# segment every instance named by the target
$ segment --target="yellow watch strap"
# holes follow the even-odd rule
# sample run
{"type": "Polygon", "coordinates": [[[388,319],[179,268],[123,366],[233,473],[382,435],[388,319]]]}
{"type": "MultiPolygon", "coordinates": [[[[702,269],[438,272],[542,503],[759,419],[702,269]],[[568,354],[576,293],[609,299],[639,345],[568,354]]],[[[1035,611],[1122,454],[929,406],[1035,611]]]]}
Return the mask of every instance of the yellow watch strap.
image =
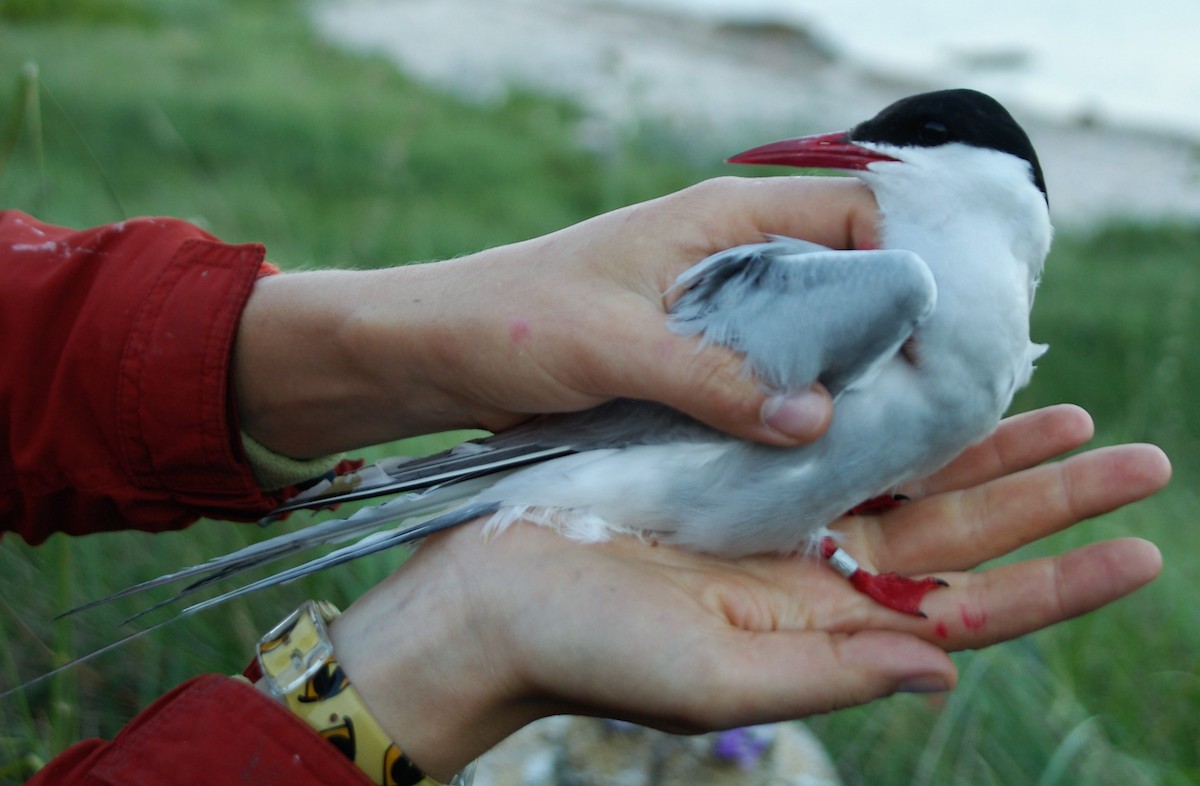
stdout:
{"type": "Polygon", "coordinates": [[[335,659],[327,627],[340,612],[329,602],[308,601],[261,639],[258,646],[258,657],[267,690],[356,764],[373,782],[382,786],[442,786],[428,777],[404,755],[371,714],[335,659]]]}

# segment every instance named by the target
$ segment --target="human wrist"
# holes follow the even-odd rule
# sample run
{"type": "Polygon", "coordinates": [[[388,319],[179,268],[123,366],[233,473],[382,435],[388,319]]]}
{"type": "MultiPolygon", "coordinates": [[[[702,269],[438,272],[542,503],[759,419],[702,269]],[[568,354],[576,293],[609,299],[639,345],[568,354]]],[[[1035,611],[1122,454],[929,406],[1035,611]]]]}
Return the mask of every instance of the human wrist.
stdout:
{"type": "Polygon", "coordinates": [[[256,688],[282,704],[303,723],[316,731],[374,783],[410,786],[442,786],[416,767],[374,717],[339,663],[329,635],[329,626],[341,612],[328,601],[307,601],[262,637],[257,647],[256,659],[241,677],[252,680],[256,688]]]}
{"type": "Polygon", "coordinates": [[[429,776],[445,781],[518,728],[533,720],[515,699],[513,673],[496,654],[495,637],[489,631],[491,613],[486,603],[460,602],[462,595],[418,570],[409,572],[407,565],[350,606],[333,624],[330,633],[341,665],[362,696],[370,712],[408,757],[429,776]]]}
{"type": "Polygon", "coordinates": [[[461,330],[462,310],[454,305],[440,263],[371,271],[319,271],[285,274],[258,281],[241,317],[232,370],[240,423],[244,432],[272,451],[298,459],[343,451],[433,431],[473,425],[447,381],[447,364],[463,354],[459,345],[471,341],[461,330]],[[321,422],[321,429],[310,428],[312,422],[321,422]]]}
{"type": "Polygon", "coordinates": [[[481,428],[495,431],[514,425],[520,418],[491,403],[511,376],[511,358],[506,357],[503,306],[519,298],[510,283],[497,283],[497,262],[508,256],[502,247],[451,260],[372,271],[367,290],[339,330],[339,347],[369,391],[368,409],[382,411],[373,422],[392,423],[391,430],[400,437],[458,428],[481,428]]]}

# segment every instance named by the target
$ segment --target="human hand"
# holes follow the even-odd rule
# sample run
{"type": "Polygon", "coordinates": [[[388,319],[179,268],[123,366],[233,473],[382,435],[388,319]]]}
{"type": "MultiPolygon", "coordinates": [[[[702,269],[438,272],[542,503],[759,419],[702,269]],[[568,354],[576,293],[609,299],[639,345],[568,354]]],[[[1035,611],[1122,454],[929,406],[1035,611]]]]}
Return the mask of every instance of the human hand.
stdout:
{"type": "Polygon", "coordinates": [[[694,732],[800,717],[865,702],[905,690],[943,690],[954,686],[956,671],[946,652],[988,646],[1093,610],[1128,594],[1157,576],[1162,560],[1153,544],[1132,538],[1097,543],[1051,558],[1032,559],[975,573],[962,572],[1032,541],[1157,492],[1169,479],[1170,465],[1157,447],[1135,444],[1094,450],[1046,466],[1034,466],[1090,440],[1091,419],[1077,407],[1059,406],[1007,419],[993,435],[923,482],[904,490],[914,501],[879,516],[847,517],[838,523],[849,549],[864,566],[910,575],[934,573],[950,586],[926,596],[924,620],[889,611],[858,593],[827,566],[805,557],[768,556],[731,561],[626,539],[584,547],[536,526],[516,527],[488,543],[474,524],[433,538],[404,566],[349,609],[333,628],[340,660],[381,721],[417,763],[435,776],[447,776],[527,722],[549,714],[588,714],[625,719],[668,730],[694,732]]]}
{"type": "Polygon", "coordinates": [[[243,316],[235,360],[235,382],[243,428],[258,441],[290,456],[310,456],[448,428],[479,427],[500,431],[533,414],[584,409],[618,396],[660,401],[739,437],[776,444],[794,444],[818,437],[828,423],[832,405],[822,389],[790,398],[774,398],[746,373],[740,355],[669,331],[663,295],[680,273],[712,253],[774,234],[795,236],[837,248],[876,246],[876,205],[868,188],[848,178],[719,178],[652,201],[614,211],[546,236],[449,261],[366,272],[326,271],[270,277],[259,281],[243,316]]]}

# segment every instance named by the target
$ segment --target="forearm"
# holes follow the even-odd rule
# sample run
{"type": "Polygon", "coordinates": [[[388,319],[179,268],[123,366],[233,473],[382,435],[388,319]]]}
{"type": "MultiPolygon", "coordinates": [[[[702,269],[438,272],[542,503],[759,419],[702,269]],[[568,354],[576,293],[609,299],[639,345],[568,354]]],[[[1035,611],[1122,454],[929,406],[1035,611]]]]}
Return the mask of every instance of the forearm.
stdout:
{"type": "Polygon", "coordinates": [[[432,312],[427,265],[376,271],[323,271],[282,275],[258,282],[243,314],[234,354],[235,391],[243,430],[266,447],[293,457],[312,457],[468,423],[455,422],[448,402],[433,388],[427,372],[438,364],[438,349],[432,339],[445,317],[432,312]]]}
{"type": "MultiPolygon", "coordinates": [[[[537,396],[545,348],[535,356],[521,351],[520,312],[545,308],[527,303],[530,297],[514,290],[536,275],[520,266],[519,246],[508,246],[453,260],[370,271],[333,270],[283,275],[259,282],[243,314],[234,359],[235,386],[243,431],[263,444],[288,456],[303,457],[356,448],[400,438],[456,428],[503,429],[536,412],[564,408],[549,396],[537,396]],[[509,389],[526,387],[531,394],[511,393],[509,389]]],[[[581,397],[564,405],[573,409],[601,402],[600,398],[581,397]]]]}

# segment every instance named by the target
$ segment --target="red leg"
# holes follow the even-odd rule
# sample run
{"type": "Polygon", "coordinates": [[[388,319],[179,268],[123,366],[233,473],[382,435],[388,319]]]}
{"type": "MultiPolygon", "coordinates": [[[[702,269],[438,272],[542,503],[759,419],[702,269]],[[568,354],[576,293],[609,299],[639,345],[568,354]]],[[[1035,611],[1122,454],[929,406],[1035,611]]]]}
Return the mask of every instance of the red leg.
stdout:
{"type": "Polygon", "coordinates": [[[821,553],[832,567],[848,579],[854,588],[884,606],[909,615],[923,617],[927,616],[920,610],[921,601],[928,592],[949,585],[944,580],[937,578],[912,579],[893,573],[875,575],[861,569],[853,558],[836,544],[832,538],[826,536],[821,545],[821,553]]]}

